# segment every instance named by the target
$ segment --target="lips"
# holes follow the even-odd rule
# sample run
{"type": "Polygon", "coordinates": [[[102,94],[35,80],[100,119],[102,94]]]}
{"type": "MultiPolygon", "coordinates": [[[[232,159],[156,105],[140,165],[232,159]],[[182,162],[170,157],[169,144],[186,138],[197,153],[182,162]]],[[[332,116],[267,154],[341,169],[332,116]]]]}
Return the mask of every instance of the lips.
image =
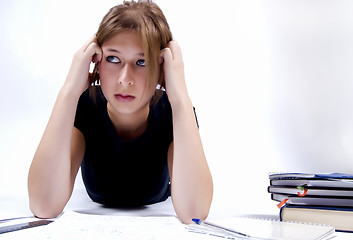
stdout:
{"type": "Polygon", "coordinates": [[[118,101],[126,103],[133,101],[135,98],[134,96],[125,94],[115,94],[115,97],[118,101]]]}

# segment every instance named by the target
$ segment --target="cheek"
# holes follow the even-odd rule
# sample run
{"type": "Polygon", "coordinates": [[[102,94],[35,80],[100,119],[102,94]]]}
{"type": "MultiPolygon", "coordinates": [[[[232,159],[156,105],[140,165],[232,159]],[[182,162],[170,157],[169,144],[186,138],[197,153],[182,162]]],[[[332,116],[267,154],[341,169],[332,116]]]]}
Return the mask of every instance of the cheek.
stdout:
{"type": "Polygon", "coordinates": [[[135,81],[135,85],[143,86],[147,86],[148,84],[148,76],[147,78],[145,68],[136,68],[133,73],[133,77],[135,81]]]}
{"type": "Polygon", "coordinates": [[[107,64],[102,63],[98,66],[100,81],[103,82],[107,82],[112,79],[114,78],[115,72],[110,68],[109,67],[107,64]]]}

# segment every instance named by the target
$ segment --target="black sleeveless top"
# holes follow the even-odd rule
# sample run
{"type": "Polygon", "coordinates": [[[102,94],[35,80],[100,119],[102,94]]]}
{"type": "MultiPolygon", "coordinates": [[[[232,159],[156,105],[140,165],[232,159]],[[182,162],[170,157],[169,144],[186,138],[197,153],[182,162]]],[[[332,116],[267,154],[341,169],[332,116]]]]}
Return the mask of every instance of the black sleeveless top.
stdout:
{"type": "Polygon", "coordinates": [[[165,92],[157,104],[150,107],[148,127],[140,137],[131,141],[125,141],[118,137],[114,127],[108,115],[107,108],[107,101],[104,97],[101,91],[97,91],[97,97],[96,104],[90,97],[87,89],[81,96],[78,103],[74,126],[82,132],[84,136],[86,145],[84,157],[81,166],[82,177],[88,194],[93,201],[107,205],[119,207],[131,207],[151,204],[166,200],[170,194],[169,171],[168,173],[167,155],[168,149],[173,139],[172,112],[168,98],[165,92]]]}

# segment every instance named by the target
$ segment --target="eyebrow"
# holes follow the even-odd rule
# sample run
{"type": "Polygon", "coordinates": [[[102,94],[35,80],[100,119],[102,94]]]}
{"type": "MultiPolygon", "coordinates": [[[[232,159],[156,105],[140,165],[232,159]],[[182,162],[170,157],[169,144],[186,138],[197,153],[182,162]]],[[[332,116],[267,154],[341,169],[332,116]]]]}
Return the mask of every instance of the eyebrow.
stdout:
{"type": "MultiPolygon", "coordinates": [[[[106,51],[112,52],[121,53],[120,51],[113,48],[108,48],[106,51]]],[[[144,57],[145,56],[144,53],[139,53],[136,55],[144,57]]]]}

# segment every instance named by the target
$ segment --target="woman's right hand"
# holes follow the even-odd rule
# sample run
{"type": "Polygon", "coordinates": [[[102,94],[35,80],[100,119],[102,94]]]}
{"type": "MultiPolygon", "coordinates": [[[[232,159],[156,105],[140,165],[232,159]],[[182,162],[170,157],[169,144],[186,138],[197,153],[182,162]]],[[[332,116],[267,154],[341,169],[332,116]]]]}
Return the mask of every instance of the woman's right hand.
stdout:
{"type": "Polygon", "coordinates": [[[96,35],[87,41],[74,55],[71,66],[64,85],[70,91],[80,96],[89,86],[89,71],[91,62],[97,64],[101,61],[102,57],[102,51],[97,42],[96,35]]]}

